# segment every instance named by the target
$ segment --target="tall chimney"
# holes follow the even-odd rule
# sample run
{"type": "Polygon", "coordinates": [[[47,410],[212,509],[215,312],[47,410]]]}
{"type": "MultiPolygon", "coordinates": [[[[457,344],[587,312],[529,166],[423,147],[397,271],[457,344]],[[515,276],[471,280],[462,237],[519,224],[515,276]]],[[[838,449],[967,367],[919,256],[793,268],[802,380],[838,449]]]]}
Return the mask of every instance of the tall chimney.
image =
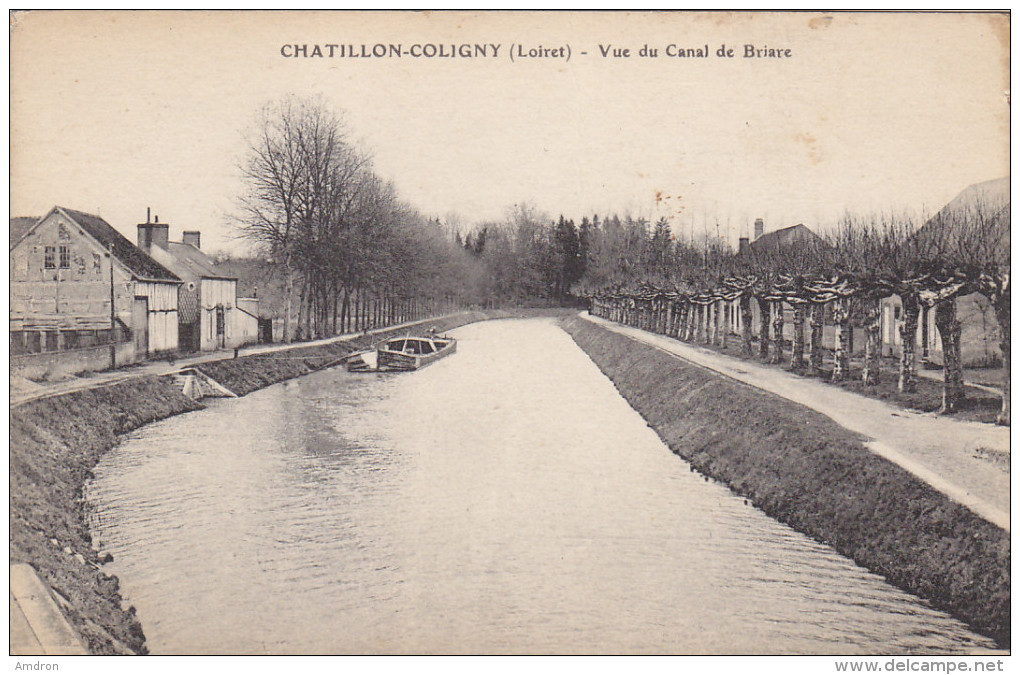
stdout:
{"type": "Polygon", "coordinates": [[[168,248],[169,228],[169,224],[165,223],[159,223],[157,215],[154,222],[150,222],[151,209],[147,209],[147,222],[137,225],[138,239],[138,247],[150,253],[153,245],[158,246],[164,250],[168,248]]]}
{"type": "Polygon", "coordinates": [[[754,225],[754,238],[755,240],[762,236],[764,232],[764,224],[762,218],[756,218],[754,225]]]}
{"type": "Polygon", "coordinates": [[[750,248],[749,237],[740,237],[738,247],[738,254],[745,255],[749,252],[750,248]]]}
{"type": "Polygon", "coordinates": [[[193,246],[197,249],[200,249],[200,231],[184,231],[182,235],[182,240],[184,244],[189,244],[193,246]]]}

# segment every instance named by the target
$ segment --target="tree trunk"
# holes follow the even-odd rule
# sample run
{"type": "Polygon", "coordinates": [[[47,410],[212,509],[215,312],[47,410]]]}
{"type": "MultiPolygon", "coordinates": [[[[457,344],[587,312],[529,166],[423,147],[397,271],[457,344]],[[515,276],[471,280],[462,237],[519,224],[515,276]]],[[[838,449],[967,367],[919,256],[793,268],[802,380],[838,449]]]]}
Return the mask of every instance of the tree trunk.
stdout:
{"type": "Polygon", "coordinates": [[[711,303],[704,305],[705,332],[703,336],[703,342],[706,344],[714,344],[715,338],[715,324],[713,314],[714,305],[711,303]]]}
{"type": "Polygon", "coordinates": [[[802,370],[805,364],[804,360],[805,346],[804,332],[805,316],[805,305],[797,302],[794,306],[793,334],[791,362],[792,368],[796,370],[802,370]]]}
{"type": "Polygon", "coordinates": [[[928,363],[930,358],[930,320],[929,315],[930,309],[926,304],[922,309],[920,318],[921,322],[921,362],[924,364],[928,363]]]}
{"type": "Polygon", "coordinates": [[[365,322],[365,313],[364,292],[360,285],[356,290],[356,303],[357,303],[355,332],[359,332],[364,330],[365,322]]]}
{"type": "Polygon", "coordinates": [[[719,347],[726,349],[728,336],[731,331],[731,308],[730,303],[724,300],[720,300],[719,305],[722,322],[719,332],[719,347]]]}
{"type": "Polygon", "coordinates": [[[1011,362],[1010,349],[1010,296],[1008,288],[1002,294],[998,302],[994,304],[996,316],[999,325],[1000,335],[1000,346],[1003,362],[1003,387],[1002,408],[997,420],[997,424],[1010,426],[1010,402],[1011,380],[1010,366],[1011,362]]]}
{"type": "Polygon", "coordinates": [[[774,309],[773,320],[773,339],[775,348],[769,362],[777,364],[782,363],[784,359],[784,317],[783,302],[781,300],[771,303],[774,309]]]}
{"type": "Polygon", "coordinates": [[[341,331],[345,334],[349,332],[349,307],[350,303],[349,290],[346,286],[343,290],[343,298],[341,306],[341,331]]]}
{"type": "Polygon", "coordinates": [[[953,413],[959,410],[960,405],[965,397],[960,349],[961,324],[957,318],[956,305],[956,299],[952,298],[939,303],[935,306],[935,320],[941,339],[943,355],[944,384],[943,391],[943,402],[939,413],[953,413]]]}
{"type": "Polygon", "coordinates": [[[339,294],[335,286],[330,287],[330,316],[331,334],[335,336],[338,334],[338,316],[339,294]]]}
{"type": "Polygon", "coordinates": [[[820,373],[823,362],[823,344],[825,311],[826,305],[823,303],[811,303],[811,309],[810,324],[811,326],[809,356],[808,365],[810,374],[816,376],[820,373]]]}
{"type": "Polygon", "coordinates": [[[833,320],[835,325],[834,364],[832,375],[832,381],[843,381],[849,377],[849,353],[847,347],[848,331],[852,330],[849,319],[849,313],[846,306],[846,300],[841,298],[834,301],[833,306],[833,320]]]}
{"type": "Polygon", "coordinates": [[[904,324],[900,327],[901,345],[901,354],[899,368],[898,390],[903,393],[908,393],[916,391],[916,344],[917,328],[920,310],[920,306],[917,295],[911,294],[905,294],[901,297],[904,316],[904,324]]]}
{"type": "Polygon", "coordinates": [[[761,298],[756,298],[759,309],[759,357],[761,361],[768,362],[769,358],[770,332],[770,302],[761,298]]]}
{"type": "Polygon", "coordinates": [[[284,342],[289,344],[292,340],[291,320],[294,286],[293,273],[290,256],[291,255],[287,254],[284,265],[285,269],[285,281],[284,336],[284,342]]]}
{"type": "Polygon", "coordinates": [[[881,299],[869,297],[864,299],[865,305],[865,336],[866,334],[864,365],[862,372],[862,380],[865,385],[873,386],[878,384],[880,380],[881,344],[881,299]]]}
{"type": "Polygon", "coordinates": [[[302,334],[304,323],[304,319],[306,300],[306,296],[307,284],[302,284],[298,300],[298,311],[296,333],[296,338],[300,341],[302,334]]]}
{"type": "Polygon", "coordinates": [[[742,344],[743,354],[749,358],[753,355],[752,330],[753,315],[751,303],[751,296],[748,294],[741,294],[739,301],[739,305],[741,314],[742,334],[742,344]]]}
{"type": "Polygon", "coordinates": [[[714,303],[715,313],[715,345],[721,348],[725,348],[726,344],[725,318],[726,312],[726,303],[722,299],[714,303]]]}

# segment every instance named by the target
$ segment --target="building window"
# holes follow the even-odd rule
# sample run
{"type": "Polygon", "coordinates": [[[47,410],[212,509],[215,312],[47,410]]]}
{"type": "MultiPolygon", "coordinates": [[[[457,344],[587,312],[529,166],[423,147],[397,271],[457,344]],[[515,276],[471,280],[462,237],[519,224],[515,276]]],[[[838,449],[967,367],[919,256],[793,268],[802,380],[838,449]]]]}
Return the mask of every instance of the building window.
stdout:
{"type": "Polygon", "coordinates": [[[44,269],[54,269],[56,266],[56,247],[50,246],[46,246],[44,250],[44,269]]]}
{"type": "Polygon", "coordinates": [[[70,251],[68,246],[62,245],[59,248],[59,255],[60,269],[70,269],[70,251]]]}
{"type": "Polygon", "coordinates": [[[894,319],[896,320],[900,320],[901,316],[901,306],[895,304],[894,309],[894,319]]]}

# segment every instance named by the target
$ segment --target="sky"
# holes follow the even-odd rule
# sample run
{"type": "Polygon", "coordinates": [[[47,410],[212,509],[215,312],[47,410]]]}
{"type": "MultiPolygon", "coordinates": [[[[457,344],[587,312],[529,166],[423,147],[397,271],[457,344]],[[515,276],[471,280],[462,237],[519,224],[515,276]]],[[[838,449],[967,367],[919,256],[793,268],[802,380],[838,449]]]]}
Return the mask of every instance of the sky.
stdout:
{"type": "Polygon", "coordinates": [[[844,214],[900,213],[920,221],[969,185],[1009,174],[1009,18],[992,14],[847,13],[319,12],[39,12],[17,15],[11,29],[11,216],[42,216],[55,204],[101,215],[132,240],[148,209],[170,224],[172,240],[184,229],[200,229],[205,250],[244,251],[233,221],[244,186],[240,168],[259,108],[288,95],[317,96],[345,116],[350,136],[373,156],[376,173],[393,182],[402,198],[425,214],[455,222],[464,232],[478,222],[503,219],[513,205],[527,203],[551,218],[616,213],[655,220],[667,216],[677,234],[719,234],[734,243],[762,217],[767,231],[802,223],[822,232],[844,214]],[[298,46],[333,45],[399,45],[405,55],[374,58],[318,57],[288,57],[298,46]],[[497,44],[484,58],[413,57],[420,49],[497,44]],[[706,49],[708,58],[668,56],[678,49],[706,49]],[[782,56],[745,57],[745,44],[782,56]],[[640,55],[642,46],[658,50],[656,57],[640,55]]]}

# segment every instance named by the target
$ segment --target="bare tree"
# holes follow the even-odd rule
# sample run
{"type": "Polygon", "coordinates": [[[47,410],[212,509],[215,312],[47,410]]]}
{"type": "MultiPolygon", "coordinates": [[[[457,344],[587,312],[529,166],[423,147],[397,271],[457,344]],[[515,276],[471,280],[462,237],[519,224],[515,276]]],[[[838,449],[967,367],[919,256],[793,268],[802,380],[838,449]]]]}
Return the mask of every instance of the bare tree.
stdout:
{"type": "Polygon", "coordinates": [[[308,244],[307,232],[323,194],[322,182],[332,169],[327,150],[343,133],[342,121],[319,101],[290,97],[265,106],[258,115],[255,128],[248,136],[248,148],[242,167],[247,189],[240,199],[238,220],[244,236],[266,246],[283,267],[286,281],[286,301],[284,313],[284,332],[286,342],[292,339],[291,321],[296,257],[301,247],[308,244]]]}

